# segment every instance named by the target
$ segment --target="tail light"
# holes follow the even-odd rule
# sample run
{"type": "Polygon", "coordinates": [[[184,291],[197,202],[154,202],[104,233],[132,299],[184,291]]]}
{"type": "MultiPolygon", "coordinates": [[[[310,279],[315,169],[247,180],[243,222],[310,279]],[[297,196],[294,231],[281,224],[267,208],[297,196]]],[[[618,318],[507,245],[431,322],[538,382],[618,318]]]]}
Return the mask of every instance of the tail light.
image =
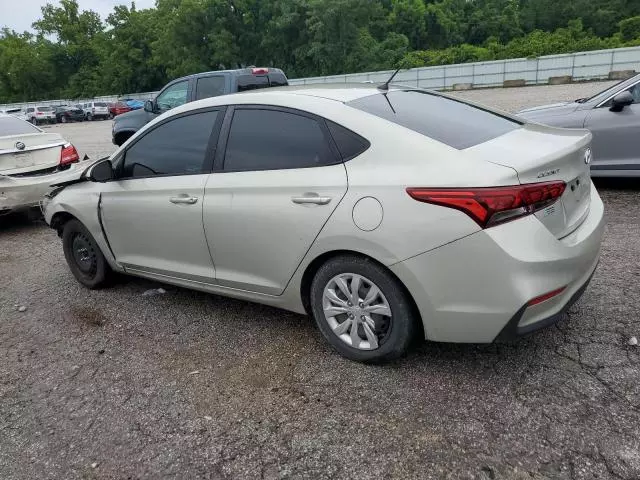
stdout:
{"type": "Polygon", "coordinates": [[[252,74],[257,75],[268,74],[270,69],[262,67],[264,68],[252,68],[252,74]]]}
{"type": "Polygon", "coordinates": [[[71,144],[66,144],[62,147],[59,165],[62,166],[66,166],[79,161],[79,155],[75,147],[71,144]]]}
{"type": "Polygon", "coordinates": [[[555,202],[563,193],[567,185],[563,182],[544,182],[540,183],[501,187],[469,188],[407,188],[407,192],[414,200],[456,209],[465,213],[483,228],[489,227],[529,215],[555,202]]]}
{"type": "Polygon", "coordinates": [[[43,115],[43,112],[37,112],[36,115],[43,115]]]}

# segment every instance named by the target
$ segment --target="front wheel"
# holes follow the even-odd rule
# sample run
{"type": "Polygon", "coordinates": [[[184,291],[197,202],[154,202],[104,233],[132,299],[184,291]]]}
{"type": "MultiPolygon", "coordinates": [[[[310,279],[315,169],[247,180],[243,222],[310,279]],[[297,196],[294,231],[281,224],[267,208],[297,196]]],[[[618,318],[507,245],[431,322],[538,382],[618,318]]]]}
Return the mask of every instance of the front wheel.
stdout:
{"type": "Polygon", "coordinates": [[[312,311],[315,321],[324,337],[336,350],[349,359],[370,363],[381,363],[401,356],[407,351],[417,332],[417,317],[407,294],[401,284],[382,266],[369,259],[357,256],[340,256],[329,260],[317,272],[312,282],[310,296],[312,311]]]}
{"type": "Polygon", "coordinates": [[[111,271],[109,266],[105,258],[93,237],[82,223],[75,219],[67,222],[64,226],[62,236],[64,254],[69,267],[76,279],[85,286],[91,289],[96,289],[102,287],[106,284],[111,271]]]}

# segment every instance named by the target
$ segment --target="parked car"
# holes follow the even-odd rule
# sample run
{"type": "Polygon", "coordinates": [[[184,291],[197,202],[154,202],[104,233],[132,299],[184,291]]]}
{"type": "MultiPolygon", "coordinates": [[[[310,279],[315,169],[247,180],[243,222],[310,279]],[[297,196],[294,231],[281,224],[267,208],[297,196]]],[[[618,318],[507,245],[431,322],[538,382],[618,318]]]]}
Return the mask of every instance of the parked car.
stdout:
{"type": "Polygon", "coordinates": [[[640,152],[637,146],[637,139],[640,132],[640,74],[621,82],[589,98],[583,98],[573,101],[531,108],[521,111],[517,114],[527,120],[553,126],[577,128],[587,128],[593,133],[593,158],[591,164],[591,177],[640,177],[640,152]]]}
{"type": "Polygon", "coordinates": [[[135,110],[140,109],[144,107],[144,101],[136,99],[134,99],[128,98],[130,99],[126,99],[122,100],[125,104],[133,110],[135,110]]]}
{"type": "Polygon", "coordinates": [[[55,109],[56,122],[65,123],[72,121],[83,121],[85,117],[83,109],[79,108],[76,106],[60,106],[55,109]]]}
{"type": "Polygon", "coordinates": [[[231,93],[263,88],[288,85],[287,78],[281,70],[272,68],[248,68],[246,69],[206,72],[176,79],[165,86],[154,100],[145,101],[144,110],[137,110],[121,115],[115,119],[112,129],[112,142],[119,147],[139,129],[162,113],[188,102],[231,93]]]}
{"type": "Polygon", "coordinates": [[[133,109],[126,104],[127,103],[121,102],[110,103],[109,106],[110,118],[113,118],[121,114],[126,113],[132,110],[133,109]]]}
{"type": "Polygon", "coordinates": [[[30,122],[34,125],[37,125],[43,123],[56,123],[56,118],[54,108],[50,106],[32,106],[26,108],[26,120],[30,122]]]}
{"type": "Polygon", "coordinates": [[[22,120],[27,120],[27,117],[25,112],[24,109],[20,108],[12,108],[8,109],[0,110],[0,113],[5,113],[3,114],[11,115],[22,120]]]}
{"type": "Polygon", "coordinates": [[[106,119],[110,117],[109,107],[106,102],[88,102],[81,104],[85,114],[85,119],[89,121],[96,119],[106,119]]]}
{"type": "Polygon", "coordinates": [[[384,90],[362,84],[353,87],[341,86],[281,89],[216,97],[180,106],[150,122],[107,160],[97,163],[84,174],[85,181],[53,191],[45,208],[45,220],[61,235],[66,262],[79,282],[92,289],[103,286],[112,270],[218,294],[259,302],[312,315],[327,341],[344,356],[361,361],[384,361],[402,354],[416,337],[449,342],[485,342],[522,335],[555,322],[583,292],[597,265],[604,226],[602,201],[589,178],[590,132],[526,124],[516,118],[434,92],[401,87],[384,90]]]}
{"type": "Polygon", "coordinates": [[[0,114],[0,214],[38,207],[45,193],[51,190],[50,184],[78,177],[79,173],[75,170],[80,168],[79,157],[76,148],[57,133],[46,133],[30,123],[10,115],[0,114]]]}

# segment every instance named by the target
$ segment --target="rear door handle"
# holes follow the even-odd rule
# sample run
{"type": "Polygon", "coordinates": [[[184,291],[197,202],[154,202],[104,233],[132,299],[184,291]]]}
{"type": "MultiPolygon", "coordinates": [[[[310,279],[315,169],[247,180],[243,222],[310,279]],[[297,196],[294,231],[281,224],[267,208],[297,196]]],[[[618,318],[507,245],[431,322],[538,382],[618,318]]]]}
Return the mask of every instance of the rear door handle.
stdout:
{"type": "Polygon", "coordinates": [[[296,197],[292,197],[292,202],[296,204],[306,204],[325,205],[331,202],[331,197],[322,196],[307,194],[304,196],[296,197]]]}
{"type": "Polygon", "coordinates": [[[179,196],[170,198],[169,201],[174,204],[185,204],[190,205],[195,204],[198,200],[198,198],[187,195],[181,195],[179,196]]]}

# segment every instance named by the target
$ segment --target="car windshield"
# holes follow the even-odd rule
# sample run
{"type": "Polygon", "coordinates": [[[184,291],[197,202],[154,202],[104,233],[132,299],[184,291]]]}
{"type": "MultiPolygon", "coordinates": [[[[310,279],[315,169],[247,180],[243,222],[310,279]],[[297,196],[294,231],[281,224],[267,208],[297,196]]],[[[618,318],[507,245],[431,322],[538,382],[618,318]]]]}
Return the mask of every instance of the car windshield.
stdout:
{"type": "Polygon", "coordinates": [[[585,102],[590,102],[593,100],[603,100],[614,93],[621,88],[623,84],[628,83],[630,87],[634,82],[640,79],[640,74],[632,79],[628,79],[621,81],[606,89],[588,98],[585,102]]]}
{"type": "Polygon", "coordinates": [[[464,149],[485,142],[519,128],[522,124],[515,120],[464,102],[422,90],[393,90],[388,92],[371,95],[347,102],[347,105],[377,116],[412,130],[457,149],[464,149]]]}
{"type": "Polygon", "coordinates": [[[40,106],[42,107],[38,107],[36,108],[40,111],[46,112],[49,111],[53,111],[53,107],[47,106],[40,106]]]}
{"type": "Polygon", "coordinates": [[[0,137],[5,136],[39,133],[41,131],[30,123],[29,123],[14,117],[0,117],[0,137]]]}

